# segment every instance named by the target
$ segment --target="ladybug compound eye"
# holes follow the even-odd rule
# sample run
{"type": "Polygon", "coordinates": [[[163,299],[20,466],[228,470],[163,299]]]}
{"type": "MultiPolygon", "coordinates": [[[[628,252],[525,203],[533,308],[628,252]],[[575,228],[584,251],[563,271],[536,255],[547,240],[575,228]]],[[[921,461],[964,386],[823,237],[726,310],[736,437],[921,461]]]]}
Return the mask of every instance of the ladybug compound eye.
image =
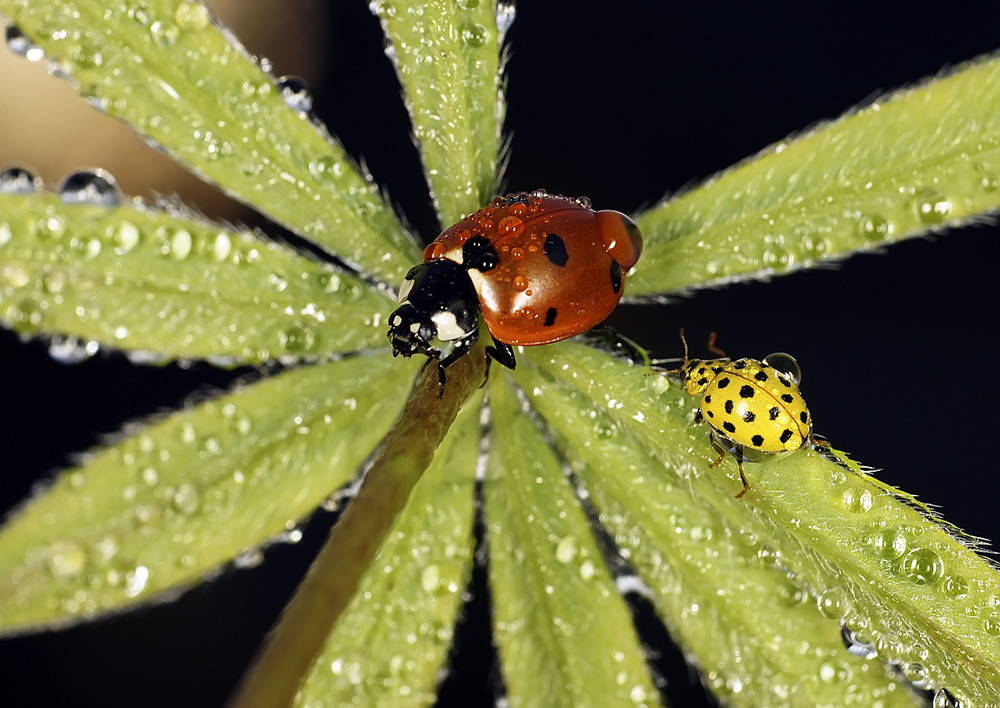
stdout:
{"type": "Polygon", "coordinates": [[[638,260],[642,250],[642,237],[636,224],[626,215],[616,211],[604,210],[595,213],[595,220],[606,251],[609,255],[624,271],[628,271],[638,260]]]}
{"type": "Polygon", "coordinates": [[[799,385],[801,381],[801,370],[797,362],[791,355],[781,352],[777,352],[764,357],[763,361],[772,367],[778,372],[790,379],[795,386],[799,385]]]}

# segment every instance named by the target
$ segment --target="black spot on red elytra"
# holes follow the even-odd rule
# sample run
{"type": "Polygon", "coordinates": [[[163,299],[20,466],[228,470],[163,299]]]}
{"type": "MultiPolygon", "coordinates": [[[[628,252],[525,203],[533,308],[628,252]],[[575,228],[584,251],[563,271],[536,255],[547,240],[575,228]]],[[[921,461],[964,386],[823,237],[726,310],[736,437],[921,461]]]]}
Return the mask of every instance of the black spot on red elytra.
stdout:
{"type": "Polygon", "coordinates": [[[559,267],[564,267],[568,261],[569,256],[564,242],[562,238],[556,234],[549,233],[544,244],[544,253],[552,264],[559,267]]]}
{"type": "Polygon", "coordinates": [[[546,316],[544,322],[544,326],[548,327],[554,325],[557,315],[557,308],[549,308],[546,313],[546,316]]]}

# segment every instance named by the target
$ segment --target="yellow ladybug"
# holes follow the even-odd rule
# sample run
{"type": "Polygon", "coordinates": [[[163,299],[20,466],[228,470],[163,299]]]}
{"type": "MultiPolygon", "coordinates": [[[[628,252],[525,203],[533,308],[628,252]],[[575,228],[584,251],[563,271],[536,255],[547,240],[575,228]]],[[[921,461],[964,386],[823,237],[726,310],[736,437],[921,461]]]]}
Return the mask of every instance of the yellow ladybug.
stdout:
{"type": "MultiPolygon", "coordinates": [[[[710,467],[719,465],[728,451],[737,461],[743,488],[735,497],[741,498],[750,488],[743,470],[744,448],[766,453],[777,453],[798,450],[807,443],[817,444],[813,437],[811,415],[798,388],[802,373],[794,358],[784,353],[771,354],[762,361],[746,358],[735,360],[724,358],[711,360],[689,359],[686,340],[682,329],[681,336],[685,350],[684,365],[676,371],[687,394],[703,396],[694,422],[706,421],[711,428],[711,444],[720,456],[710,467]]],[[[724,354],[714,347],[715,333],[711,333],[708,345],[709,350],[724,354]]]]}

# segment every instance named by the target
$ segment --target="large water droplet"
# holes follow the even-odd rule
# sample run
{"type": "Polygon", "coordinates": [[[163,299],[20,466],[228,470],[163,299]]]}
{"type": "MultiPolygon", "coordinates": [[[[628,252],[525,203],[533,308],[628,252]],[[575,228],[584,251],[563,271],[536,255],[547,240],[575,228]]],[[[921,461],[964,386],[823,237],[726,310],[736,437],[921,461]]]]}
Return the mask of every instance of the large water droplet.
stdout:
{"type": "Polygon", "coordinates": [[[86,170],[73,173],[65,178],[59,188],[59,193],[61,201],[66,204],[91,204],[106,207],[112,207],[117,206],[120,200],[120,193],[113,177],[103,170],[86,170]]]}
{"type": "Polygon", "coordinates": [[[309,84],[302,78],[295,76],[285,76],[278,79],[277,85],[282,98],[287,105],[298,112],[307,113],[311,111],[313,107],[313,96],[309,84]]]}
{"type": "Polygon", "coordinates": [[[880,215],[876,214],[863,214],[858,221],[858,229],[859,233],[866,241],[873,242],[881,242],[887,240],[891,235],[892,231],[892,227],[890,222],[880,215]]]}
{"type": "Polygon", "coordinates": [[[912,582],[919,585],[933,584],[942,578],[945,571],[944,562],[936,552],[928,548],[916,548],[907,553],[902,562],[903,575],[912,582]]]}
{"type": "Polygon", "coordinates": [[[952,202],[937,191],[932,189],[917,190],[914,199],[914,207],[918,217],[923,223],[931,225],[943,223],[952,214],[952,202]]]}
{"type": "Polygon", "coordinates": [[[126,220],[118,223],[115,228],[112,237],[115,246],[114,250],[116,254],[123,255],[134,249],[140,241],[141,235],[137,226],[131,222],[126,220]]]}
{"type": "Polygon", "coordinates": [[[877,533],[873,538],[873,548],[883,557],[889,559],[896,559],[903,555],[907,547],[907,541],[905,536],[896,529],[885,529],[877,533]]]}
{"type": "Polygon", "coordinates": [[[484,45],[488,38],[488,30],[482,25],[477,23],[465,25],[461,30],[461,39],[464,44],[470,47],[480,47],[484,45]]]}
{"type": "Polygon", "coordinates": [[[961,708],[965,702],[946,688],[941,688],[936,691],[933,698],[933,708],[961,708]]]}
{"type": "Polygon", "coordinates": [[[575,557],[577,553],[577,545],[575,537],[568,536],[561,539],[556,545],[555,554],[556,559],[561,563],[565,564],[571,562],[575,557]]]}
{"type": "Polygon", "coordinates": [[[299,326],[294,326],[286,329],[279,333],[280,344],[286,351],[296,353],[305,351],[312,347],[314,340],[314,335],[311,329],[299,326]]]}
{"type": "Polygon", "coordinates": [[[942,590],[950,597],[954,599],[962,599],[968,595],[969,585],[965,579],[957,576],[946,576],[942,583],[942,590]]]}
{"type": "Polygon", "coordinates": [[[41,180],[27,169],[21,167],[13,166],[0,171],[0,193],[5,194],[28,194],[37,191],[41,186],[41,180]]]}
{"type": "Polygon", "coordinates": [[[818,607],[825,616],[832,618],[841,618],[850,610],[850,603],[840,588],[830,588],[821,594],[818,600],[818,607]]]}
{"type": "Polygon", "coordinates": [[[45,57],[43,50],[22,34],[20,30],[11,24],[6,29],[6,40],[8,48],[14,53],[24,57],[30,61],[38,61],[45,57]]]}
{"type": "Polygon", "coordinates": [[[870,490],[852,487],[844,491],[843,496],[843,502],[846,509],[851,512],[856,513],[861,513],[869,511],[873,504],[873,498],[870,490]]]}

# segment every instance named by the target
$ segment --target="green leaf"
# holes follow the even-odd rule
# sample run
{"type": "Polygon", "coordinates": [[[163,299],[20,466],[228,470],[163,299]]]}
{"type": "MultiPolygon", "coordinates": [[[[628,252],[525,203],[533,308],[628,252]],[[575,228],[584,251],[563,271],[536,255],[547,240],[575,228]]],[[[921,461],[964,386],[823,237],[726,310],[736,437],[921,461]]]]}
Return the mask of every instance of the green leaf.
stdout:
{"type": "Polygon", "coordinates": [[[448,652],[472,568],[474,475],[480,440],[479,421],[481,395],[467,403],[424,474],[341,618],[297,696],[296,704],[318,707],[354,704],[368,706],[421,706],[434,704],[437,684],[448,652]]]}
{"type": "Polygon", "coordinates": [[[519,365],[517,377],[583,481],[605,524],[653,591],[655,603],[669,628],[697,658],[715,693],[753,706],[781,701],[807,705],[843,705],[846,696],[860,706],[881,700],[908,706],[911,698],[885,666],[894,666],[915,685],[968,697],[993,695],[1000,680],[1000,642],[994,598],[1000,597],[1000,574],[946,529],[869,479],[809,449],[745,466],[752,490],[741,501],[733,497],[741,486],[731,457],[718,469],[708,467],[716,455],[708,443],[707,428],[690,424],[697,400],[663,377],[576,345],[566,344],[529,357],[533,365],[519,365]],[[843,636],[854,637],[853,653],[845,648],[843,636]]]}
{"type": "Polygon", "coordinates": [[[18,29],[40,46],[59,73],[72,79],[81,94],[101,110],[130,124],[198,175],[286,227],[313,240],[395,286],[420,254],[369,178],[354,167],[341,146],[305,114],[287,107],[272,77],[266,74],[226,30],[216,24],[203,4],[186,0],[152,0],[126,5],[62,0],[0,0],[0,10],[18,29]]]}
{"type": "Polygon", "coordinates": [[[173,214],[130,202],[114,208],[63,204],[55,194],[0,195],[0,320],[23,335],[57,334],[159,358],[208,358],[225,363],[259,363],[271,359],[291,360],[384,345],[384,315],[393,307],[389,297],[349,274],[309,260],[246,231],[235,231],[186,214],[173,214]]]}
{"type": "Polygon", "coordinates": [[[646,248],[627,289],[630,296],[648,296],[742,279],[768,277],[968,221],[974,216],[1000,207],[1000,57],[972,61],[952,74],[891,95],[827,125],[775,145],[738,166],[638,217],[646,248]]]}
{"type": "Polygon", "coordinates": [[[282,373],[153,423],[120,442],[93,454],[81,467],[64,472],[54,484],[11,519],[0,533],[0,631],[11,632],[71,622],[139,603],[200,580],[242,552],[256,548],[278,534],[289,531],[327,497],[354,476],[398,415],[415,369],[389,357],[356,357],[282,373]]]}
{"type": "Polygon", "coordinates": [[[606,567],[579,502],[569,484],[550,445],[522,409],[509,385],[497,377],[491,387],[492,442],[484,490],[486,519],[490,553],[490,585],[493,604],[494,638],[501,656],[505,683],[512,705],[565,706],[592,705],[648,705],[659,704],[629,612],[606,567]]]}
{"type": "Polygon", "coordinates": [[[432,197],[443,225],[451,225],[488,202],[495,192],[499,141],[503,112],[499,68],[499,51],[504,28],[498,27],[496,2],[457,2],[450,0],[378,0],[372,4],[391,43],[388,51],[404,88],[407,107],[413,122],[415,136],[419,144],[432,197]]]}

